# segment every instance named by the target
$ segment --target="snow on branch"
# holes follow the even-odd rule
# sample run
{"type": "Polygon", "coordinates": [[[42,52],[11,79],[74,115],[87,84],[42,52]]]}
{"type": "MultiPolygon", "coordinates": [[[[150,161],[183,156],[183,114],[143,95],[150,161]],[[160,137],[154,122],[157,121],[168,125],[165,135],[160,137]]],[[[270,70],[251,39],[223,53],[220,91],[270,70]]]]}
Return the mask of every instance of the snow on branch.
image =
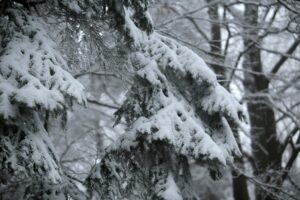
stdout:
{"type": "MultiPolygon", "coordinates": [[[[137,46],[138,52],[133,55],[134,63],[136,63],[137,75],[134,86],[128,94],[127,99],[122,107],[118,112],[119,118],[124,117],[128,124],[129,128],[127,132],[115,143],[110,147],[112,151],[121,148],[128,149],[133,146],[137,145],[140,137],[146,137],[148,141],[167,141],[173,146],[177,153],[186,156],[190,156],[203,161],[216,161],[224,166],[227,161],[232,162],[232,155],[241,155],[228,122],[229,120],[238,126],[243,117],[243,110],[241,106],[233,96],[224,88],[218,83],[215,75],[212,71],[199,56],[189,49],[170,39],[155,33],[148,35],[135,27],[133,22],[128,22],[129,28],[133,32],[132,36],[137,46]]],[[[130,17],[126,16],[124,20],[130,20],[130,17]]]]}
{"type": "Polygon", "coordinates": [[[24,105],[30,108],[39,108],[51,111],[59,110],[68,105],[71,99],[75,99],[79,104],[85,104],[84,87],[67,72],[62,68],[66,68],[66,63],[57,49],[56,45],[47,32],[46,26],[38,17],[15,9],[9,11],[9,18],[1,18],[0,27],[3,30],[9,26],[9,33],[3,39],[5,46],[0,55],[0,67],[0,115],[5,118],[13,118],[17,116],[19,106],[24,105]]]}

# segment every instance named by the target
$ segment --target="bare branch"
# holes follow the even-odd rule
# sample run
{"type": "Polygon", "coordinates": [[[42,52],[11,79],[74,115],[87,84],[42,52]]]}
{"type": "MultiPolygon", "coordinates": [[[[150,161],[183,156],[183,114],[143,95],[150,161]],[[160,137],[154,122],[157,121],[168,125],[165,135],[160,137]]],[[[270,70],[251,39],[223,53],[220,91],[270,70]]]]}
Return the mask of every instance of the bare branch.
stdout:
{"type": "Polygon", "coordinates": [[[112,105],[105,103],[90,99],[87,99],[88,102],[93,104],[97,104],[96,105],[105,107],[113,109],[119,109],[119,107],[114,105],[112,105]]]}
{"type": "Polygon", "coordinates": [[[83,76],[88,75],[103,76],[109,76],[117,78],[121,78],[120,76],[115,73],[101,72],[85,72],[83,73],[82,73],[74,75],[74,79],[75,77],[76,79],[83,76]]]}
{"type": "Polygon", "coordinates": [[[281,67],[289,57],[289,55],[291,55],[297,48],[300,43],[300,38],[299,36],[289,48],[285,54],[283,54],[279,60],[274,66],[271,71],[272,74],[276,74],[279,70],[281,67]]]}
{"type": "Polygon", "coordinates": [[[295,14],[300,14],[299,11],[295,10],[294,8],[289,5],[288,6],[288,2],[287,4],[286,1],[281,0],[277,0],[278,2],[279,3],[288,10],[294,13],[295,14]]]}

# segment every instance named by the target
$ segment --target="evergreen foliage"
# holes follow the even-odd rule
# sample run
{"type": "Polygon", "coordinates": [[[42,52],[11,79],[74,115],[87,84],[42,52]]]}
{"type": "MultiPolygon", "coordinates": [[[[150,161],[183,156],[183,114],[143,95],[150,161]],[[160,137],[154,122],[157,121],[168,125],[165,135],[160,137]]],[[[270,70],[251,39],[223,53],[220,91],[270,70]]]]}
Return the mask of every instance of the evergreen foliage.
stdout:
{"type": "Polygon", "coordinates": [[[0,181],[1,195],[1,199],[56,199],[65,198],[64,189],[68,185],[64,179],[53,147],[44,126],[48,115],[57,115],[63,112],[72,105],[72,101],[75,100],[81,104],[85,104],[84,87],[62,68],[66,68],[66,64],[55,43],[47,33],[47,27],[34,11],[28,11],[20,5],[14,5],[13,8],[7,9],[4,17],[1,17],[0,26],[0,32],[6,34],[1,37],[1,44],[3,48],[0,53],[0,134],[0,161],[1,177],[0,181]]]}
{"type": "MultiPolygon", "coordinates": [[[[38,13],[36,8],[37,4],[54,16],[66,9],[69,15],[67,27],[71,34],[76,34],[82,24],[88,24],[81,29],[101,30],[107,21],[110,29],[116,31],[117,45],[127,48],[122,52],[124,57],[129,57],[134,71],[133,83],[122,106],[116,113],[117,123],[124,121],[127,127],[124,134],[109,146],[102,160],[92,171],[86,181],[86,185],[92,198],[109,199],[164,199],[169,200],[198,199],[193,187],[189,167],[189,160],[193,159],[209,169],[212,177],[216,179],[221,177],[221,169],[226,165],[232,163],[234,156],[240,156],[240,152],[229,124],[238,126],[243,118],[242,106],[218,83],[214,73],[197,54],[173,40],[155,32],[148,11],[148,0],[138,0],[64,1],[10,1],[0,22],[1,44],[3,48],[0,53],[0,168],[3,175],[0,179],[1,193],[3,199],[9,199],[13,193],[15,199],[66,199],[70,196],[74,199],[82,199],[86,197],[76,191],[76,187],[62,172],[54,148],[51,143],[45,125],[49,117],[64,114],[72,105],[74,100],[84,105],[86,100],[83,86],[66,71],[69,67],[81,61],[69,62],[68,58],[81,54],[75,51],[71,52],[64,49],[58,49],[57,41],[54,41],[45,21],[38,13]],[[62,52],[69,54],[63,56],[62,52]]],[[[68,37],[72,47],[76,47],[75,37],[68,37]]],[[[102,37],[94,34],[90,38],[96,39],[102,37]]]]}
{"type": "MultiPolygon", "coordinates": [[[[136,72],[133,85],[128,93],[127,98],[122,107],[116,113],[118,122],[124,119],[127,125],[127,131],[114,143],[107,150],[107,154],[93,171],[87,180],[87,185],[98,198],[111,199],[118,199],[122,198],[135,199],[198,199],[192,187],[188,163],[188,158],[192,158],[202,163],[210,169],[212,177],[216,178],[220,176],[220,168],[233,161],[233,155],[241,155],[228,122],[238,125],[243,116],[241,107],[238,103],[223,87],[218,84],[216,77],[200,57],[187,48],[168,38],[164,37],[153,31],[149,32],[140,25],[141,21],[135,21],[135,6],[128,7],[124,2],[123,12],[124,30],[131,37],[133,52],[131,56],[133,65],[136,72]]],[[[149,16],[146,8],[142,16],[149,16]]]]}

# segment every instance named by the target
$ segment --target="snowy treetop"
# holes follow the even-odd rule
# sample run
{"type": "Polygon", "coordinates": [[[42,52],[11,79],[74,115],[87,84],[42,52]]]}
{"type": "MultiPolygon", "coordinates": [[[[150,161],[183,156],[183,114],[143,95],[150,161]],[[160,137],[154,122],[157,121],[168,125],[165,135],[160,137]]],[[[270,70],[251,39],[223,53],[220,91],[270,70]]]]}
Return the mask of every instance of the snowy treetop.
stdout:
{"type": "Polygon", "coordinates": [[[18,105],[24,105],[31,108],[39,108],[51,111],[63,109],[68,103],[69,99],[76,99],[78,103],[85,104],[84,87],[67,72],[62,69],[67,67],[64,59],[56,49],[56,45],[48,34],[43,22],[33,15],[29,15],[24,12],[15,10],[10,10],[9,14],[9,18],[3,18],[1,24],[1,29],[9,28],[11,34],[7,35],[3,38],[5,46],[1,52],[0,63],[0,115],[5,118],[12,118],[17,116],[18,112],[18,105]]]}

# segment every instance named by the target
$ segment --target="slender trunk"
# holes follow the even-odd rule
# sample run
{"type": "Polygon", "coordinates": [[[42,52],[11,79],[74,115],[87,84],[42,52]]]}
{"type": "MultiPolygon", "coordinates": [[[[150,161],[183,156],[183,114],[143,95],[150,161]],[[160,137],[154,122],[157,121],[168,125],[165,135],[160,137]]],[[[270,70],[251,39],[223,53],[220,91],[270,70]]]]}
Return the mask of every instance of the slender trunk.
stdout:
{"type": "MultiPolygon", "coordinates": [[[[245,69],[244,74],[244,85],[251,127],[252,147],[252,151],[255,162],[254,171],[256,175],[262,175],[263,172],[266,175],[263,181],[268,182],[271,177],[267,171],[271,168],[275,170],[281,168],[281,157],[280,144],[276,138],[276,124],[274,111],[268,98],[269,88],[269,81],[263,73],[263,68],[261,60],[260,51],[256,44],[260,42],[258,36],[257,22],[258,20],[258,6],[253,4],[245,4],[245,25],[243,37],[244,43],[244,47],[248,47],[251,46],[244,56],[243,68],[245,69]],[[246,71],[252,71],[256,73],[249,73],[246,71]]],[[[272,199],[272,197],[265,194],[266,193],[256,188],[256,200],[267,199],[272,199]]]]}
{"type": "MultiPolygon", "coordinates": [[[[219,64],[224,62],[224,58],[222,54],[221,37],[221,31],[219,15],[218,10],[218,4],[213,4],[211,7],[210,5],[208,11],[209,19],[212,21],[211,26],[211,31],[210,48],[211,56],[213,60],[211,66],[216,74],[217,74],[219,82],[223,85],[224,85],[224,81],[226,80],[226,75],[224,67],[219,64]]],[[[207,4],[213,2],[213,0],[207,0],[207,4]]]]}
{"type": "MultiPolygon", "coordinates": [[[[233,192],[233,196],[235,200],[249,200],[250,198],[248,188],[247,178],[235,170],[233,168],[231,173],[232,175],[233,192]]],[[[243,170],[244,172],[245,168],[244,161],[242,157],[240,158],[235,159],[235,161],[239,167],[239,169],[243,170]]],[[[242,148],[240,142],[240,138],[239,138],[237,129],[233,129],[234,133],[237,135],[236,138],[238,145],[240,149],[242,148]]]]}

